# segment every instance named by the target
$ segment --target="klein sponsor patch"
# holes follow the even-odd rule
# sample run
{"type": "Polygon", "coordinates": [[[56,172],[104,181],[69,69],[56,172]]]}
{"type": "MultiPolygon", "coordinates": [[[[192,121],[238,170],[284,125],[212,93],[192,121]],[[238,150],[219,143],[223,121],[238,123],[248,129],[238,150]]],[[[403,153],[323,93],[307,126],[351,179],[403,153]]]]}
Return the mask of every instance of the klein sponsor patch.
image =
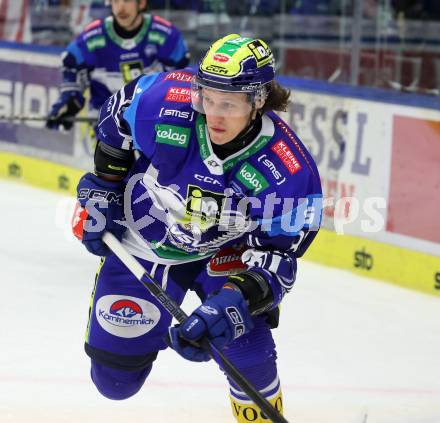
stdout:
{"type": "Polygon", "coordinates": [[[193,76],[193,74],[185,72],[169,72],[165,78],[165,80],[173,80],[185,82],[189,82],[192,80],[193,76]]]}
{"type": "Polygon", "coordinates": [[[136,297],[116,295],[107,295],[100,298],[97,302],[95,308],[95,315],[98,322],[103,329],[107,332],[118,337],[125,338],[135,338],[143,335],[152,330],[159,322],[161,315],[160,310],[153,304],[145,300],[136,297]]]}
{"type": "Polygon", "coordinates": [[[301,166],[299,162],[287,144],[284,141],[280,140],[274,144],[270,149],[275,152],[280,159],[288,170],[292,175],[301,170],[301,166]]]}
{"type": "Polygon", "coordinates": [[[169,88],[165,97],[166,102],[167,101],[174,102],[189,103],[191,101],[191,97],[190,88],[172,87],[170,88],[169,88]]]}

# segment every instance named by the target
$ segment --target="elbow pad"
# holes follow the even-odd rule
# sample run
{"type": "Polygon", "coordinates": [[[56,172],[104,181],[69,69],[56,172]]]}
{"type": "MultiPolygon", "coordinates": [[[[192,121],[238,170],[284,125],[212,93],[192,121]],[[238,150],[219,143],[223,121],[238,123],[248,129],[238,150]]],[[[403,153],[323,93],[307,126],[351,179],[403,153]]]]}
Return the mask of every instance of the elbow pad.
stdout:
{"type": "Polygon", "coordinates": [[[269,284],[261,274],[251,271],[247,271],[237,275],[229,276],[228,280],[225,285],[226,286],[241,292],[248,304],[249,312],[253,315],[261,314],[269,310],[273,304],[273,294],[269,284]]]}
{"type": "Polygon", "coordinates": [[[127,175],[133,163],[134,158],[134,154],[132,150],[125,150],[113,147],[100,141],[98,141],[95,151],[94,157],[95,167],[95,171],[98,176],[115,176],[123,178],[127,175]]]}

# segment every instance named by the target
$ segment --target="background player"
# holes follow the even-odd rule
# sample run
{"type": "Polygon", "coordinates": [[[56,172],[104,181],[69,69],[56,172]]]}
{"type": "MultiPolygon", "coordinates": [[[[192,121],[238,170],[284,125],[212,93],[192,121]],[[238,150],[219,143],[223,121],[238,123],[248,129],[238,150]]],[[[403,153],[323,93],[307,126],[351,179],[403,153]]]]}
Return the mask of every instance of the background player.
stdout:
{"type": "MultiPolygon", "coordinates": [[[[79,205],[73,221],[74,233],[92,253],[105,256],[96,280],[85,346],[91,361],[91,376],[98,390],[108,398],[123,399],[135,394],[144,383],[160,350],[169,345],[185,358],[194,361],[209,360],[209,355],[189,343],[207,335],[269,400],[282,411],[281,389],[276,364],[276,352],[271,330],[278,325],[278,306],[286,293],[292,289],[296,276],[298,258],[304,254],[319,229],[321,212],[321,188],[318,172],[311,156],[296,135],[272,110],[285,110],[290,93],[274,82],[274,58],[268,45],[262,40],[232,34],[215,42],[202,61],[196,74],[186,70],[143,76],[125,86],[103,105],[97,130],[98,143],[95,154],[95,172],[84,175],[78,186],[79,205]],[[181,303],[188,289],[194,290],[203,302],[181,327],[170,328],[167,343],[164,339],[172,319],[101,241],[103,230],[109,230],[122,239],[126,247],[177,302],[181,303]]],[[[232,409],[237,421],[265,421],[258,408],[230,381],[232,409]]]]}
{"type": "Polygon", "coordinates": [[[58,129],[60,125],[67,129],[72,128],[72,122],[64,120],[68,117],[73,117],[83,108],[85,101],[83,94],[86,87],[90,86],[90,109],[98,111],[106,99],[127,83],[142,74],[185,67],[189,62],[189,54],[181,33],[169,22],[161,17],[144,13],[147,5],[147,0],[110,0],[112,14],[103,21],[99,20],[93,22],[67,47],[62,56],[63,63],[61,93],[56,103],[52,106],[46,126],[52,129],[58,129]]]}

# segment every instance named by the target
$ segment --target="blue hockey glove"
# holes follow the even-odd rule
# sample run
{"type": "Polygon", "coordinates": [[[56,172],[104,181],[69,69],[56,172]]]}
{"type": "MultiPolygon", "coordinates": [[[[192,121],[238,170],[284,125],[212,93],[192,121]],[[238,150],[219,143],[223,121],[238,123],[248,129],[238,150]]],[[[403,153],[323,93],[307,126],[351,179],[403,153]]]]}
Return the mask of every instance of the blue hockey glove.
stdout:
{"type": "Polygon", "coordinates": [[[46,123],[46,127],[49,129],[53,129],[58,130],[62,126],[65,130],[69,130],[73,127],[73,122],[65,119],[68,118],[72,118],[83,108],[85,100],[81,93],[78,91],[64,91],[61,95],[57,102],[53,104],[46,123]]]}
{"type": "Polygon", "coordinates": [[[124,220],[123,198],[124,194],[124,186],[122,182],[113,182],[104,180],[100,178],[92,173],[87,173],[80,180],[77,187],[77,193],[78,203],[72,221],[72,229],[74,234],[85,246],[92,254],[103,256],[110,254],[110,250],[102,240],[103,231],[108,231],[112,233],[120,240],[126,228],[123,224],[117,223],[124,220]]]}
{"type": "Polygon", "coordinates": [[[191,361],[207,361],[211,358],[207,352],[191,343],[197,341],[206,336],[217,348],[221,349],[234,340],[247,333],[253,328],[253,323],[245,300],[241,293],[232,289],[224,288],[208,299],[190,315],[186,321],[181,325],[169,328],[169,337],[167,341],[172,348],[182,356],[191,361]]]}

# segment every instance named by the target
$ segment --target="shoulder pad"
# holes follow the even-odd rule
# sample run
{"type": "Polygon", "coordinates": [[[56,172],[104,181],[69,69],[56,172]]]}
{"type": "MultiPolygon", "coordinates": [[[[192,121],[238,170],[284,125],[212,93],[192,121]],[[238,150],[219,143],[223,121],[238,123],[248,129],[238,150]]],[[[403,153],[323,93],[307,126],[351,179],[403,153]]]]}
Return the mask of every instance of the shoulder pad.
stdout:
{"type": "Polygon", "coordinates": [[[171,27],[172,25],[172,23],[165,19],[157,15],[154,15],[153,18],[153,22],[156,22],[164,25],[168,27],[171,27]]]}
{"type": "Polygon", "coordinates": [[[310,154],[294,132],[281,118],[274,114],[274,123],[276,131],[275,134],[277,142],[272,145],[271,149],[282,162],[289,172],[292,175],[304,168],[313,174],[317,174],[316,166],[310,154]]]}
{"type": "Polygon", "coordinates": [[[98,19],[94,21],[85,26],[83,32],[87,32],[95,28],[99,27],[102,23],[101,19],[98,19]]]}
{"type": "Polygon", "coordinates": [[[81,35],[82,40],[86,45],[88,50],[91,51],[101,48],[105,47],[106,43],[105,38],[103,33],[102,20],[96,20],[87,26],[81,35]]]}
{"type": "Polygon", "coordinates": [[[155,44],[163,45],[171,34],[177,30],[171,23],[164,19],[158,16],[153,16],[148,36],[148,41],[155,44]]]}

